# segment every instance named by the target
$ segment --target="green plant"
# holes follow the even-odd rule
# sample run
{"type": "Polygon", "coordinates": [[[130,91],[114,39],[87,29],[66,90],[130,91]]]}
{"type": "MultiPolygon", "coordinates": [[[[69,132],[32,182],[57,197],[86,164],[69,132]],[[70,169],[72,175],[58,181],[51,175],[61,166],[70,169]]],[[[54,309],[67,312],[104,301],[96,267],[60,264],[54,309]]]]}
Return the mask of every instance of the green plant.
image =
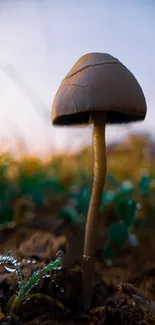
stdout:
{"type": "Polygon", "coordinates": [[[120,222],[118,222],[112,223],[109,229],[109,239],[107,243],[104,248],[104,256],[106,260],[109,260],[116,255],[115,249],[119,248],[119,249],[124,245],[126,241],[129,237],[133,230],[134,225],[136,216],[136,212],[138,208],[137,202],[133,200],[126,200],[128,199],[120,201],[116,204],[116,213],[120,219],[120,222]]]}
{"type": "Polygon", "coordinates": [[[85,184],[85,181],[84,184],[79,187],[76,191],[70,191],[68,195],[68,205],[57,213],[57,218],[61,218],[68,222],[68,223],[76,225],[85,223],[90,199],[91,191],[85,184]]]}
{"type": "Polygon", "coordinates": [[[152,178],[147,175],[143,174],[145,175],[142,175],[140,181],[138,185],[138,188],[142,196],[143,199],[148,198],[151,192],[150,190],[152,178]]]}
{"type": "Polygon", "coordinates": [[[9,222],[13,221],[13,215],[14,215],[12,203],[16,196],[16,189],[14,183],[10,180],[8,175],[10,167],[14,164],[12,161],[12,160],[9,155],[8,156],[7,154],[0,157],[0,221],[1,225],[4,225],[8,223],[9,222]]]}
{"type": "Polygon", "coordinates": [[[6,312],[11,313],[9,312],[17,313],[24,299],[28,294],[33,287],[37,284],[41,276],[43,277],[45,276],[49,276],[49,272],[53,271],[52,270],[60,268],[62,263],[62,254],[58,253],[57,252],[58,257],[55,261],[51,261],[51,262],[44,266],[42,270],[38,270],[33,273],[29,280],[25,283],[24,282],[21,270],[19,264],[15,255],[10,251],[0,257],[0,264],[4,265],[5,269],[9,271],[15,271],[17,275],[18,279],[18,286],[19,290],[18,294],[15,295],[11,297],[7,304],[6,308],[6,312]]]}
{"type": "Polygon", "coordinates": [[[107,174],[106,181],[107,185],[108,185],[115,189],[119,184],[118,185],[118,181],[117,181],[112,173],[111,172],[108,176],[107,174]]]}
{"type": "Polygon", "coordinates": [[[59,180],[53,175],[48,174],[47,171],[38,170],[29,175],[28,176],[26,172],[22,167],[19,169],[18,180],[18,185],[20,190],[20,194],[23,196],[31,196],[32,199],[36,207],[38,207],[42,206],[44,201],[46,197],[46,193],[51,190],[51,195],[54,195],[54,193],[59,193],[59,194],[63,193],[63,189],[61,185],[59,180]]]}

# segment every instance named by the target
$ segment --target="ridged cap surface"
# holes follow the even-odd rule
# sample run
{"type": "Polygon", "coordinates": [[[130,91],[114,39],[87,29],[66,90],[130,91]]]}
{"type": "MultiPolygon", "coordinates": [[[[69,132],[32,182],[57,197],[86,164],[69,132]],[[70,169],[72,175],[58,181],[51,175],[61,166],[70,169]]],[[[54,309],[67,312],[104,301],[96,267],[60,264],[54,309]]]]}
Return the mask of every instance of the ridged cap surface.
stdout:
{"type": "Polygon", "coordinates": [[[107,112],[107,123],[117,124],[143,120],[145,119],[147,109],[146,102],[142,89],[135,77],[119,60],[108,54],[104,53],[88,53],[80,58],[73,67],[61,83],[54,99],[52,110],[52,121],[54,125],[72,125],[85,124],[89,123],[90,116],[92,112],[99,111],[107,112]]]}

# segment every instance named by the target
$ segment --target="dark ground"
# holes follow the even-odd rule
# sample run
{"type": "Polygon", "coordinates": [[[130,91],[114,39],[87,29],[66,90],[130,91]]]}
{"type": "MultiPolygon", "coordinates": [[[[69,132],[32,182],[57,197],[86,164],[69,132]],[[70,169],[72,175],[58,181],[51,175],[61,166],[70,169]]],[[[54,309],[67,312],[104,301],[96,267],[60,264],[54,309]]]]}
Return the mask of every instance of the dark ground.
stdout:
{"type": "MultiPolygon", "coordinates": [[[[0,267],[0,324],[3,325],[27,324],[31,325],[35,324],[46,325],[64,325],[84,324],[97,325],[151,325],[155,324],[155,236],[154,232],[148,231],[146,234],[144,231],[138,234],[139,244],[137,248],[131,248],[128,244],[117,256],[110,267],[106,266],[99,253],[96,259],[96,272],[94,280],[92,306],[87,316],[82,314],[83,280],[83,271],[78,263],[53,272],[50,277],[46,278],[41,277],[39,283],[31,290],[30,294],[37,294],[28,299],[25,299],[17,315],[7,315],[5,312],[5,307],[8,300],[17,290],[17,282],[15,273],[7,273],[3,266],[0,267]]],[[[58,224],[58,228],[54,231],[57,236],[45,230],[25,228],[1,231],[0,236],[0,253],[11,249],[20,258],[25,258],[30,257],[36,259],[38,267],[42,267],[46,263],[52,258],[55,259],[56,253],[59,249],[67,250],[68,244],[68,239],[75,229],[58,224]]],[[[33,271],[35,265],[28,265],[23,263],[21,267],[25,280],[29,278],[33,271]]]]}

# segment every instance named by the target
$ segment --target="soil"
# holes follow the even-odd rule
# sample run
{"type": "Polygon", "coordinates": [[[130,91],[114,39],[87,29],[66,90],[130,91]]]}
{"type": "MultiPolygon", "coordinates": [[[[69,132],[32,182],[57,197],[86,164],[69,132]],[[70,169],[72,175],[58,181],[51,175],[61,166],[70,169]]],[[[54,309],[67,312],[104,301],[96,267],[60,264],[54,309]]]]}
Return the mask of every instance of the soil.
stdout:
{"type": "Polygon", "coordinates": [[[37,324],[42,325],[72,325],[77,324],[81,325],[85,324],[94,325],[155,325],[155,232],[140,230],[137,234],[139,242],[139,246],[134,248],[127,244],[112,261],[112,266],[107,266],[101,253],[104,243],[101,239],[101,233],[98,242],[98,253],[96,257],[96,272],[94,278],[92,304],[90,310],[86,313],[83,312],[83,272],[78,259],[81,253],[81,246],[77,243],[83,240],[84,230],[78,227],[69,225],[65,223],[58,224],[52,233],[49,224],[49,217],[48,220],[48,226],[42,230],[38,227],[20,227],[13,229],[5,229],[0,232],[0,252],[3,253],[9,249],[13,251],[21,262],[21,268],[25,281],[29,279],[30,276],[37,267],[40,268],[51,259],[55,259],[56,253],[60,248],[65,253],[69,251],[69,247],[71,252],[64,260],[67,265],[58,270],[52,271],[49,278],[41,275],[38,283],[29,293],[28,298],[25,298],[17,314],[6,314],[5,309],[7,302],[12,295],[16,293],[18,289],[16,275],[5,270],[3,266],[0,266],[0,325],[33,325],[37,324]],[[36,260],[35,264],[25,262],[28,257],[32,258],[36,260]],[[73,241],[73,245],[69,243],[74,237],[78,242],[73,241]],[[72,247],[74,247],[75,252],[74,256],[72,247]]]}

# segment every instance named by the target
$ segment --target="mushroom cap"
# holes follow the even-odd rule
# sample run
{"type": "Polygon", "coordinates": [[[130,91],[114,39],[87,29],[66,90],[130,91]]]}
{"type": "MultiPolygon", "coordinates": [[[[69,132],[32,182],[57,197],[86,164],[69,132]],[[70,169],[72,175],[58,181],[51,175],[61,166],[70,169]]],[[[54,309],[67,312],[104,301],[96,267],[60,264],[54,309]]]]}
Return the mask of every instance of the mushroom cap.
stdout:
{"type": "Polygon", "coordinates": [[[116,124],[144,120],[145,118],[147,109],[146,102],[142,89],[135,77],[117,58],[105,53],[88,53],[80,58],[73,67],[61,83],[54,99],[52,110],[52,119],[53,125],[77,125],[90,123],[91,112],[104,112],[107,116],[107,123],[116,124]]]}

